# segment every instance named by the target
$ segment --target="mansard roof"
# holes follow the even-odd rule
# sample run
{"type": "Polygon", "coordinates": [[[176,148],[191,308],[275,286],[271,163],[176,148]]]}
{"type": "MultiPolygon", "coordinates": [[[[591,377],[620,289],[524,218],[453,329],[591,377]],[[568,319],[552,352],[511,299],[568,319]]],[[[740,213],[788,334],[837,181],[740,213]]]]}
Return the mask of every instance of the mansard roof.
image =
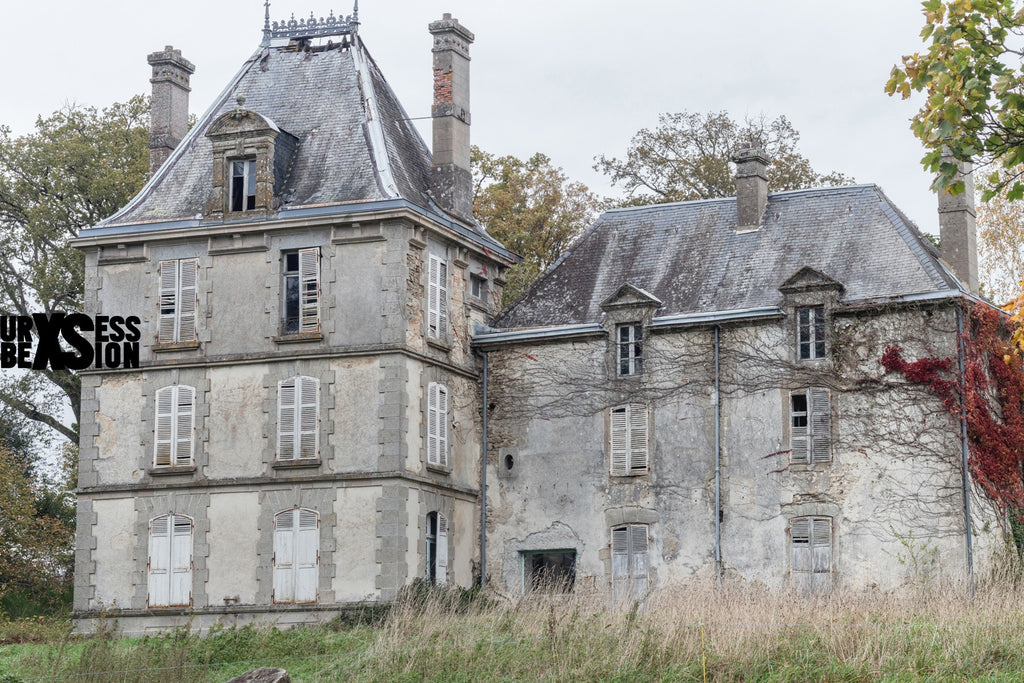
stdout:
{"type": "Polygon", "coordinates": [[[281,188],[275,188],[277,218],[321,213],[349,213],[370,202],[373,209],[406,202],[503,255],[510,253],[477,226],[461,223],[443,211],[429,195],[430,152],[357,33],[348,41],[311,46],[308,40],[268,41],[255,52],[139,194],[115,215],[82,232],[83,236],[207,224],[202,215],[214,193],[212,146],[207,133],[222,116],[238,107],[240,95],[245,107],[298,140],[281,188]]]}
{"type": "Polygon", "coordinates": [[[939,259],[936,250],[875,184],[770,193],[762,227],[754,232],[737,232],[736,198],[695,201],[611,210],[603,214],[527,292],[498,316],[494,328],[511,328],[598,323],[601,319],[603,302],[627,282],[650,293],[664,304],[654,314],[660,317],[780,306],[784,297],[779,287],[793,286],[794,273],[815,273],[841,291],[844,302],[882,300],[911,295],[964,290],[939,259]]]}

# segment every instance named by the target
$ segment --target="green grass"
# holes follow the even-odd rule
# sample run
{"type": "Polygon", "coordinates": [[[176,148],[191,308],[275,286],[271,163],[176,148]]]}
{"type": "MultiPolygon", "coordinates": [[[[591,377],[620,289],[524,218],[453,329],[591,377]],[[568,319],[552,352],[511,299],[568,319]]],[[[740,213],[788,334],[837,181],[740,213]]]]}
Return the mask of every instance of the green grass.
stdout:
{"type": "Polygon", "coordinates": [[[973,597],[945,588],[897,595],[863,594],[801,599],[746,587],[731,587],[722,598],[702,588],[679,587],[650,596],[641,609],[611,609],[602,596],[534,597],[512,601],[484,600],[464,595],[411,595],[388,612],[319,627],[285,631],[253,626],[217,630],[201,638],[181,630],[155,637],[116,638],[107,633],[84,639],[72,637],[66,621],[0,622],[0,637],[20,643],[0,647],[0,683],[21,680],[122,681],[222,681],[260,665],[287,668],[294,681],[475,681],[486,680],[683,681],[704,680],[727,681],[1024,681],[1024,597],[1011,589],[991,590],[973,597]]]}

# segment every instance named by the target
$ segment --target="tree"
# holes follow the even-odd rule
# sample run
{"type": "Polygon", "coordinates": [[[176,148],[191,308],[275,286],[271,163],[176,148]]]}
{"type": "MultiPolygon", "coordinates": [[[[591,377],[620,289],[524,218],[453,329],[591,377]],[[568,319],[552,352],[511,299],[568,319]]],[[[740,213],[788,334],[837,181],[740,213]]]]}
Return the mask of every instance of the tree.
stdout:
{"type": "Polygon", "coordinates": [[[505,303],[515,300],[549,266],[557,259],[575,237],[594,220],[602,203],[582,183],[569,181],[561,168],[553,166],[549,158],[539,152],[525,161],[510,155],[498,157],[472,146],[471,161],[474,178],[474,214],[479,224],[504,245],[523,257],[523,261],[509,270],[504,295],[505,303]]]}
{"type": "MultiPolygon", "coordinates": [[[[148,99],[140,96],[99,111],[90,107],[70,106],[36,122],[35,132],[14,138],[9,128],[0,127],[0,245],[0,315],[29,315],[34,312],[81,311],[84,273],[82,254],[67,244],[80,228],[98,223],[124,205],[142,186],[148,174],[148,99]]],[[[0,383],[0,401],[19,413],[23,418],[47,426],[75,443],[80,412],[80,382],[75,372],[45,370],[21,374],[9,373],[0,383]],[[62,413],[69,402],[76,424],[66,425],[62,413]]]]}
{"type": "Polygon", "coordinates": [[[888,94],[909,98],[913,92],[924,92],[928,97],[911,122],[911,129],[928,151],[921,161],[926,170],[937,173],[935,188],[963,192],[963,182],[953,183],[957,165],[942,157],[945,148],[957,159],[994,167],[983,195],[985,201],[1005,191],[1006,200],[1013,201],[1024,196],[1024,74],[1020,39],[1024,34],[1024,9],[1015,9],[1013,0],[927,0],[922,3],[925,22],[921,35],[928,50],[903,57],[902,64],[893,67],[885,89],[888,94]]]}
{"type": "Polygon", "coordinates": [[[979,261],[985,295],[1000,304],[1014,300],[1021,292],[1020,282],[1024,277],[1024,218],[1017,204],[1007,199],[1005,191],[993,196],[986,202],[979,203],[977,212],[979,261]]]}
{"type": "Polygon", "coordinates": [[[784,115],[770,121],[764,118],[747,120],[741,125],[724,112],[684,112],[660,115],[658,128],[641,130],[632,137],[625,159],[597,156],[594,168],[611,177],[612,184],[622,186],[627,196],[620,205],[629,206],[735,196],[735,185],[731,158],[740,146],[752,142],[764,149],[773,162],[769,167],[769,188],[774,191],[797,189],[815,186],[848,184],[853,180],[839,173],[818,174],[797,150],[799,134],[784,115]]]}

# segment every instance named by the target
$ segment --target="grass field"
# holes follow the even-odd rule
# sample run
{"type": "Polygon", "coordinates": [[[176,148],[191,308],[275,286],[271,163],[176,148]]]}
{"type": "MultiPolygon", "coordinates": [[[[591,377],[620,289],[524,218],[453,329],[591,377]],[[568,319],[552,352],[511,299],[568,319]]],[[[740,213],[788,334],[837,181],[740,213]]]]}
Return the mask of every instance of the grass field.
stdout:
{"type": "Polygon", "coordinates": [[[841,594],[805,599],[744,587],[729,587],[720,598],[715,591],[688,585],[654,594],[635,609],[611,609],[599,596],[529,597],[513,601],[470,599],[463,593],[413,595],[388,611],[315,628],[286,631],[253,627],[220,630],[201,638],[180,631],[157,637],[116,638],[105,632],[86,639],[72,638],[66,619],[32,619],[0,624],[0,663],[0,683],[57,680],[84,681],[221,681],[260,665],[287,668],[294,681],[379,680],[419,681],[544,680],[631,681],[635,680],[798,681],[1024,680],[1024,595],[1008,587],[983,589],[971,598],[959,589],[934,587],[898,594],[841,594]]]}

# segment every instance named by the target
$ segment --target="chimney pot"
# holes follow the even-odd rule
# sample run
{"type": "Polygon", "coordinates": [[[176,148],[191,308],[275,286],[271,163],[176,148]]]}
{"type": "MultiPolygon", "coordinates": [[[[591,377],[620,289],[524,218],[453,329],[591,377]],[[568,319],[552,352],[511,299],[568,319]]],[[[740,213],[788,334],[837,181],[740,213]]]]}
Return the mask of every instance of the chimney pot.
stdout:
{"type": "Polygon", "coordinates": [[[941,190],[938,197],[941,255],[954,274],[967,288],[970,293],[977,294],[979,285],[978,279],[976,221],[974,194],[973,167],[971,162],[958,161],[944,150],[942,163],[956,163],[959,169],[953,181],[964,183],[964,191],[956,195],[951,194],[948,190],[941,190]]]}
{"type": "Polygon", "coordinates": [[[764,150],[751,143],[739,149],[732,159],[736,164],[737,209],[737,231],[753,231],[760,227],[767,203],[767,167],[770,162],[764,150]]]}
{"type": "Polygon", "coordinates": [[[150,176],[157,171],[188,132],[190,76],[195,70],[194,65],[181,56],[181,51],[167,45],[164,50],[149,54],[147,60],[152,67],[152,88],[150,146],[150,176]]]}

